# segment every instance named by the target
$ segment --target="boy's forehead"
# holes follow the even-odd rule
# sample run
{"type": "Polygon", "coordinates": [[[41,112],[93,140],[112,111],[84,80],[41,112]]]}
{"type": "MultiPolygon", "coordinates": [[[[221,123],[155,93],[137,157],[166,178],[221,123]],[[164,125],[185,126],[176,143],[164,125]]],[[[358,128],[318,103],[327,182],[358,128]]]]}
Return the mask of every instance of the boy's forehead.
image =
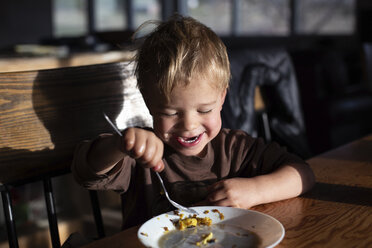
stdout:
{"type": "Polygon", "coordinates": [[[159,100],[162,105],[171,105],[175,102],[179,102],[186,99],[192,99],[195,104],[204,105],[212,104],[216,101],[216,97],[219,97],[220,90],[208,84],[204,83],[196,84],[198,83],[191,83],[193,84],[179,86],[175,87],[170,93],[168,99],[165,97],[160,97],[159,100]],[[204,97],[199,97],[201,93],[204,97]]]}
{"type": "Polygon", "coordinates": [[[220,86],[222,84],[213,78],[203,77],[195,77],[187,81],[182,81],[174,82],[173,86],[171,91],[167,93],[161,89],[163,88],[153,81],[146,84],[146,87],[142,92],[144,96],[152,106],[158,105],[165,106],[171,104],[174,100],[178,100],[180,97],[189,95],[198,94],[201,90],[209,94],[206,95],[218,95],[226,89],[220,86]]]}

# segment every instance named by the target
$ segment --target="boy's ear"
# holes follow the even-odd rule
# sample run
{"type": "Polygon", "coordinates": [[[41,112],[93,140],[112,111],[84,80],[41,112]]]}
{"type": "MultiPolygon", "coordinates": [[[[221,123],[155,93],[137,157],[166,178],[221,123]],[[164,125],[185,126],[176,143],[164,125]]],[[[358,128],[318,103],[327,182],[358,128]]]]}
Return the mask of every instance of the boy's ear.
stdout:
{"type": "Polygon", "coordinates": [[[223,97],[222,95],[222,100],[224,101],[227,93],[227,89],[224,89],[222,93],[223,97]]]}

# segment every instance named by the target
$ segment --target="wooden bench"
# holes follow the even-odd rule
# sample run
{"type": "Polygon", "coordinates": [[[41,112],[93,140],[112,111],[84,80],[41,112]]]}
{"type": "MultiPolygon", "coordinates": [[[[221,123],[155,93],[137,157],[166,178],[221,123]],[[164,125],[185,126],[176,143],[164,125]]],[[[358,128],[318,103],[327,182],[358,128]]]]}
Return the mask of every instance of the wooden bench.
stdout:
{"type": "MultiPolygon", "coordinates": [[[[112,120],[116,120],[126,108],[131,108],[126,101],[134,101],[138,106],[143,107],[143,101],[138,91],[134,87],[133,65],[127,62],[113,63],[21,72],[0,73],[0,185],[8,234],[9,247],[18,247],[16,228],[14,222],[17,216],[13,216],[10,188],[38,181],[43,181],[51,238],[53,247],[60,247],[57,220],[51,179],[70,172],[70,166],[76,144],[85,139],[91,139],[100,133],[113,131],[102,116],[104,111],[112,120]],[[125,84],[131,84],[130,88],[125,84]]],[[[98,236],[103,238],[104,234],[96,193],[91,192],[97,227],[98,236]]],[[[124,119],[133,118],[129,123],[145,124],[148,113],[139,113],[137,109],[132,116],[120,117],[124,119]]]]}

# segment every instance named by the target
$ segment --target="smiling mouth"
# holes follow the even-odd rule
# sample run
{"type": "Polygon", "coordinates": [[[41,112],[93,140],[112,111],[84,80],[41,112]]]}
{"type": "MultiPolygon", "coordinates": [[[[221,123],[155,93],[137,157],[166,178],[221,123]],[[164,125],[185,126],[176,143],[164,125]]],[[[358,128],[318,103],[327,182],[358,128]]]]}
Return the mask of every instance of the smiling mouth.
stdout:
{"type": "Polygon", "coordinates": [[[201,134],[196,136],[185,138],[187,137],[177,137],[177,140],[182,146],[189,147],[197,145],[200,141],[203,135],[203,133],[201,134]]]}

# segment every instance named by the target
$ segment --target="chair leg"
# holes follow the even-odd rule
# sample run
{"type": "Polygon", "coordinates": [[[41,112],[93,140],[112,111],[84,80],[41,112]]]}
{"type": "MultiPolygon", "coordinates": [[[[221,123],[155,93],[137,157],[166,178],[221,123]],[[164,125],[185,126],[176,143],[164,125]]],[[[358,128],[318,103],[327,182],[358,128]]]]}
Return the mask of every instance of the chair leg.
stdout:
{"type": "Polygon", "coordinates": [[[97,230],[98,238],[102,238],[105,237],[105,233],[104,228],[103,221],[101,213],[99,201],[97,191],[91,190],[89,190],[90,197],[92,206],[93,213],[96,225],[97,230]]]}
{"type": "Polygon", "coordinates": [[[58,227],[57,216],[55,208],[55,204],[51,180],[50,178],[43,179],[45,197],[48,216],[49,226],[52,243],[52,247],[54,248],[61,247],[59,233],[58,227]]]}
{"type": "Polygon", "coordinates": [[[13,209],[12,205],[11,198],[8,188],[5,186],[1,185],[1,192],[3,205],[5,218],[8,236],[8,240],[9,246],[11,248],[18,248],[19,246],[17,236],[15,223],[13,213],[13,209]]]}
{"type": "Polygon", "coordinates": [[[260,111],[262,112],[259,112],[257,116],[258,116],[259,126],[260,131],[264,137],[266,143],[270,143],[272,140],[270,126],[268,116],[266,112],[264,111],[260,111]]]}

